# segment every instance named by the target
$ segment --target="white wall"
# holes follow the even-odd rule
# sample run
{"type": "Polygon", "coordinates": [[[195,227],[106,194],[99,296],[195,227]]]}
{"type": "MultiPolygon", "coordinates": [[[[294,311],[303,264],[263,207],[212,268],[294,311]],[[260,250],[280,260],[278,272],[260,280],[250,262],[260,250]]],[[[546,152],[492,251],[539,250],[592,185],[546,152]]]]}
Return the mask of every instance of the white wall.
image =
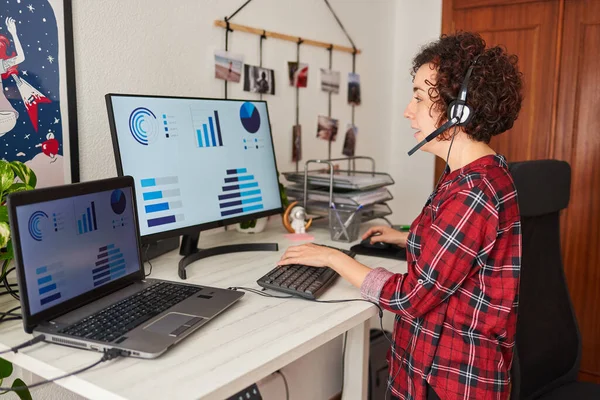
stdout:
{"type": "MultiPolygon", "coordinates": [[[[81,175],[82,181],[116,176],[104,97],[109,92],[215,97],[223,97],[223,82],[214,79],[213,52],[224,47],[224,29],[213,27],[213,21],[229,14],[245,1],[239,0],[73,0],[73,12],[81,175]]],[[[330,0],[332,5],[362,53],[356,59],[356,70],[361,76],[362,105],[356,108],[356,123],[358,127],[357,154],[376,157],[378,170],[391,173],[397,184],[391,188],[395,198],[391,205],[394,214],[390,219],[396,223],[411,223],[432,188],[434,159],[424,153],[408,158],[405,153],[415,144],[409,124],[401,114],[413,91],[409,69],[411,60],[420,45],[439,36],[441,21],[441,0],[330,0]]],[[[255,0],[234,18],[233,22],[307,38],[348,45],[347,41],[322,0],[255,0]]],[[[279,170],[292,170],[295,166],[291,161],[291,128],[295,120],[294,89],[287,84],[287,61],[296,60],[296,44],[267,38],[263,46],[263,65],[276,71],[276,96],[264,96],[268,103],[279,170]]],[[[319,90],[319,67],[328,67],[328,51],[302,45],[301,60],[310,64],[309,87],[300,91],[300,122],[303,127],[303,159],[327,157],[327,143],[316,139],[317,114],[327,115],[327,94],[319,90]]],[[[315,364],[323,368],[311,378],[319,381],[308,382],[295,365],[286,368],[293,392],[290,399],[315,398],[313,393],[304,393],[302,388],[317,387],[326,399],[335,393],[340,383],[339,361],[331,368],[323,361],[315,364]]],[[[351,54],[334,52],[333,69],[342,72],[341,94],[333,95],[332,116],[340,120],[338,139],[332,146],[332,157],[341,156],[345,127],[351,117],[351,110],[346,101],[347,74],[351,69],[351,54]]],[[[245,54],[246,63],[258,65],[258,37],[234,31],[230,36],[230,51],[245,54]]],[[[309,356],[309,359],[339,360],[339,345],[334,345],[309,356]]],[[[51,386],[36,390],[35,398],[67,398],[63,390],[51,386]]],[[[229,97],[253,99],[259,96],[242,91],[242,84],[229,84],[229,97]]],[[[392,327],[388,316],[386,327],[392,327]]]]}

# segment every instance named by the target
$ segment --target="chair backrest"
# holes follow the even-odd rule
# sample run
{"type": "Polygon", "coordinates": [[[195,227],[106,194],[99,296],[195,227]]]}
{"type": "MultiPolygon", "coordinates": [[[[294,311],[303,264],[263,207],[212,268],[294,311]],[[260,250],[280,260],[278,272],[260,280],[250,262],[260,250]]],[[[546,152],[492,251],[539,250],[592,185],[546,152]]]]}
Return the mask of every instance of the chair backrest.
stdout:
{"type": "Polygon", "coordinates": [[[579,330],[566,283],[563,267],[560,244],[559,214],[569,203],[571,170],[568,163],[555,160],[537,160],[509,164],[509,168],[516,186],[522,222],[522,265],[521,269],[516,344],[517,353],[513,367],[513,385],[512,398],[528,399],[533,398],[567,382],[576,380],[581,354],[581,343],[579,330]]]}

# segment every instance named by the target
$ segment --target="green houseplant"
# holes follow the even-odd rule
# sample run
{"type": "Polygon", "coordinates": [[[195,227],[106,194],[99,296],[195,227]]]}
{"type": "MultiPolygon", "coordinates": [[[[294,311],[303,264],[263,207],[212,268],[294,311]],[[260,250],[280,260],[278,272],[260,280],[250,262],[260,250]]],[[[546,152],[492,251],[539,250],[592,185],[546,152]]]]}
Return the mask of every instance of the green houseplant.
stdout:
{"type": "MultiPolygon", "coordinates": [[[[14,257],[11,238],[11,234],[6,203],[7,198],[10,193],[34,189],[37,182],[36,174],[28,167],[24,164],[18,161],[9,162],[5,160],[0,160],[0,260],[2,260],[2,268],[0,274],[0,282],[7,280],[10,263],[14,257]]],[[[20,379],[15,379],[11,387],[15,388],[19,387],[24,389],[14,390],[21,400],[31,400],[31,395],[25,383],[20,379]]],[[[6,360],[0,358],[0,387],[4,380],[12,375],[13,371],[13,365],[6,360]]],[[[0,391],[0,395],[7,393],[0,391]]]]}

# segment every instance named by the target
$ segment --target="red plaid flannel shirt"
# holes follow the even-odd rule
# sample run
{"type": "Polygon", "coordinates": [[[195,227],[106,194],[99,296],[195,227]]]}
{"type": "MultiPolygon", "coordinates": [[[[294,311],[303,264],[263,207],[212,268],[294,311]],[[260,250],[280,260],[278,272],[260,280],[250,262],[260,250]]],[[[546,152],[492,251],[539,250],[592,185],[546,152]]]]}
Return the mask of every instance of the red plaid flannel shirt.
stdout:
{"type": "Polygon", "coordinates": [[[426,398],[426,380],[441,399],[507,399],[509,395],[510,370],[515,340],[521,255],[521,227],[516,191],[503,156],[484,156],[459,170],[446,173],[440,184],[428,200],[420,215],[411,226],[407,244],[407,274],[394,274],[380,267],[371,271],[360,289],[364,297],[395,313],[394,344],[388,357],[390,367],[391,391],[394,397],[409,400],[426,398]]]}

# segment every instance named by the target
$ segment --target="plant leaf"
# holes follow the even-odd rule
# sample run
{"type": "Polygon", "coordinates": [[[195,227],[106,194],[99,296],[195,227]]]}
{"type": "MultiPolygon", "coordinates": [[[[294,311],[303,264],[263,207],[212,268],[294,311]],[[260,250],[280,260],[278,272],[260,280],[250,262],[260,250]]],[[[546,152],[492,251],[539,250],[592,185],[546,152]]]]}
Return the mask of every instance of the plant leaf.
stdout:
{"type": "Polygon", "coordinates": [[[16,388],[20,387],[23,389],[14,389],[15,392],[21,400],[32,400],[32,398],[28,388],[26,384],[22,380],[17,378],[13,383],[11,387],[16,388]]]}
{"type": "Polygon", "coordinates": [[[13,171],[21,181],[23,183],[33,188],[35,188],[37,182],[37,178],[35,173],[26,165],[21,162],[17,161],[13,161],[9,163],[13,171]]]}
{"type": "Polygon", "coordinates": [[[14,173],[9,163],[5,161],[0,161],[0,188],[2,192],[7,191],[14,182],[14,173]]]}
{"type": "Polygon", "coordinates": [[[8,216],[8,211],[6,206],[4,205],[2,206],[0,206],[0,222],[7,222],[9,221],[8,216]]]}
{"type": "Polygon", "coordinates": [[[8,361],[2,358],[0,358],[0,378],[6,378],[10,376],[12,374],[13,370],[13,364],[8,361]]]}
{"type": "Polygon", "coordinates": [[[12,240],[9,240],[7,245],[6,248],[4,248],[0,249],[0,260],[11,260],[14,258],[14,254],[12,244],[12,240]]]}
{"type": "Polygon", "coordinates": [[[11,233],[9,225],[7,222],[0,222],[0,248],[5,248],[7,245],[10,238],[11,233]]]}

